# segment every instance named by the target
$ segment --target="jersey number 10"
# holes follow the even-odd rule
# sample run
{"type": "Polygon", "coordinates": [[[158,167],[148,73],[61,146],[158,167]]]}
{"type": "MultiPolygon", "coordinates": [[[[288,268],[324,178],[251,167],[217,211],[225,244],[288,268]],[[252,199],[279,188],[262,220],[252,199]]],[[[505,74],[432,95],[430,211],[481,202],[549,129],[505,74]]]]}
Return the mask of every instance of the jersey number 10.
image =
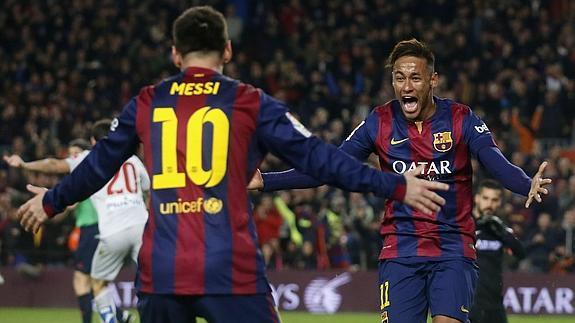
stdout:
{"type": "MultiPolygon", "coordinates": [[[[189,178],[195,185],[209,188],[218,185],[224,177],[227,169],[228,148],[229,140],[229,121],[226,115],[221,109],[213,108],[207,106],[195,111],[187,121],[186,132],[185,170],[189,178]],[[203,143],[204,126],[207,122],[212,124],[212,140],[211,169],[205,170],[202,165],[203,155],[203,143]]],[[[169,107],[154,108],[153,117],[153,122],[162,122],[162,147],[161,151],[162,163],[161,173],[153,175],[152,182],[153,189],[161,189],[178,188],[186,186],[185,173],[179,171],[177,161],[178,120],[174,109],[169,107]]]]}

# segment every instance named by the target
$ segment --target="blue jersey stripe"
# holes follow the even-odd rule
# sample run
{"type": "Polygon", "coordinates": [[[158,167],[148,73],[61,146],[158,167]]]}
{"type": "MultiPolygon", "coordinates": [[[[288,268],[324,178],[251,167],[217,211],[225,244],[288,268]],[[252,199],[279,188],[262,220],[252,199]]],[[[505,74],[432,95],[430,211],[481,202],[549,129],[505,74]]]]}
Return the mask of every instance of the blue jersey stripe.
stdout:
{"type": "MultiPolygon", "coordinates": [[[[393,203],[393,215],[395,221],[397,236],[397,253],[398,257],[411,256],[417,255],[417,238],[415,235],[415,228],[412,217],[411,208],[401,203],[393,203]]],[[[408,126],[407,121],[403,116],[399,102],[395,101],[392,105],[394,122],[392,122],[393,126],[392,131],[392,139],[399,140],[408,138],[408,126]]],[[[397,145],[390,145],[388,153],[390,157],[389,163],[393,165],[394,161],[401,161],[406,164],[407,170],[412,161],[411,146],[409,139],[405,143],[397,145]]]]}

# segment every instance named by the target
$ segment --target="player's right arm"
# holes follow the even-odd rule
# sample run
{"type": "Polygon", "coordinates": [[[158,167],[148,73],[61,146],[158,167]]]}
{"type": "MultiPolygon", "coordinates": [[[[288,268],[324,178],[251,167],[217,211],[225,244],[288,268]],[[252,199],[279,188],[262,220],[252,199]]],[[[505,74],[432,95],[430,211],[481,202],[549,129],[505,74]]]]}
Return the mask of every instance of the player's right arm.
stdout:
{"type": "Polygon", "coordinates": [[[349,191],[364,192],[372,192],[378,196],[401,200],[427,213],[440,208],[446,201],[430,190],[439,190],[449,188],[446,184],[421,180],[411,175],[405,176],[377,171],[365,165],[334,146],[325,143],[312,135],[290,115],[285,105],[262,93],[261,98],[261,107],[257,131],[260,144],[267,150],[276,155],[302,173],[309,175],[323,183],[330,184],[349,191]]]}
{"type": "Polygon", "coordinates": [[[10,167],[19,168],[27,170],[45,173],[49,173],[66,174],[70,172],[70,168],[68,164],[65,159],[47,158],[43,159],[34,161],[26,162],[18,155],[15,154],[10,156],[3,156],[4,160],[10,167]]]}

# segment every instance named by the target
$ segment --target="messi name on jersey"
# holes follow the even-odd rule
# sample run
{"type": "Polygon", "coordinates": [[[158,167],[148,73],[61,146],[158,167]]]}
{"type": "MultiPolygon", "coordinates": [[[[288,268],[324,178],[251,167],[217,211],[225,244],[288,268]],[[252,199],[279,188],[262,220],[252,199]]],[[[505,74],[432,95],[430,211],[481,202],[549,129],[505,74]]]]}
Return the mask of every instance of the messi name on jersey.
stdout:
{"type": "Polygon", "coordinates": [[[220,82],[214,82],[192,83],[184,83],[172,82],[170,89],[170,95],[177,95],[175,94],[188,96],[197,95],[217,95],[220,87],[220,82]]]}

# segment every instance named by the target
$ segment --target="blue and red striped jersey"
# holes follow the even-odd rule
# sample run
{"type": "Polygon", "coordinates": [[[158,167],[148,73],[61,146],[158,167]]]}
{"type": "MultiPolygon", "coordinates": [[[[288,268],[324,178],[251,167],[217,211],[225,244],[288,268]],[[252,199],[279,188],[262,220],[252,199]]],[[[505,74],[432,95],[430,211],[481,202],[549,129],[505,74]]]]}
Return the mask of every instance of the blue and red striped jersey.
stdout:
{"type": "MultiPolygon", "coordinates": [[[[422,177],[447,183],[451,189],[438,192],[447,202],[440,212],[429,215],[423,214],[400,202],[387,200],[380,232],[384,242],[380,255],[380,259],[397,258],[407,261],[413,257],[428,257],[439,258],[462,257],[475,258],[474,243],[475,239],[474,224],[472,217],[472,177],[471,156],[476,157],[487,170],[507,188],[516,193],[526,196],[530,190],[531,180],[520,168],[510,163],[499,151],[486,125],[466,106],[451,100],[433,97],[437,110],[431,118],[420,123],[412,122],[406,119],[397,100],[376,108],[350,135],[339,148],[360,161],[365,161],[371,153],[377,154],[383,172],[401,174],[420,165],[425,165],[422,177]]],[[[263,173],[264,191],[318,186],[324,183],[293,169],[288,171],[263,173]]]]}
{"type": "Polygon", "coordinates": [[[126,105],[120,115],[113,121],[108,137],[101,139],[75,171],[46,193],[43,202],[47,215],[53,215],[74,202],[85,199],[108,181],[125,160],[133,154],[142,143],[144,151],[144,163],[151,179],[149,215],[138,260],[137,289],[141,292],[186,295],[219,294],[249,294],[267,292],[269,288],[264,272],[263,258],[257,246],[257,240],[250,202],[246,186],[266,153],[272,152],[303,173],[313,175],[316,179],[348,190],[365,192],[372,191],[378,196],[401,198],[405,191],[405,181],[403,176],[376,171],[360,163],[348,155],[314,137],[290,115],[285,105],[251,86],[229,78],[209,69],[191,67],[153,86],[146,87],[126,105]]]}
{"type": "Polygon", "coordinates": [[[400,174],[424,164],[423,178],[440,181],[449,184],[449,191],[437,192],[447,201],[441,210],[430,215],[417,211],[402,203],[388,200],[385,206],[385,212],[380,231],[383,241],[380,259],[423,256],[428,257],[464,257],[475,258],[475,227],[471,212],[473,199],[472,190],[472,175],[471,156],[477,154],[481,148],[496,145],[489,130],[483,121],[473,113],[469,107],[450,100],[435,97],[436,111],[432,117],[420,123],[411,122],[405,117],[397,99],[376,108],[342,145],[343,150],[361,159],[365,159],[372,152],[377,153],[382,171],[400,174]]]}

